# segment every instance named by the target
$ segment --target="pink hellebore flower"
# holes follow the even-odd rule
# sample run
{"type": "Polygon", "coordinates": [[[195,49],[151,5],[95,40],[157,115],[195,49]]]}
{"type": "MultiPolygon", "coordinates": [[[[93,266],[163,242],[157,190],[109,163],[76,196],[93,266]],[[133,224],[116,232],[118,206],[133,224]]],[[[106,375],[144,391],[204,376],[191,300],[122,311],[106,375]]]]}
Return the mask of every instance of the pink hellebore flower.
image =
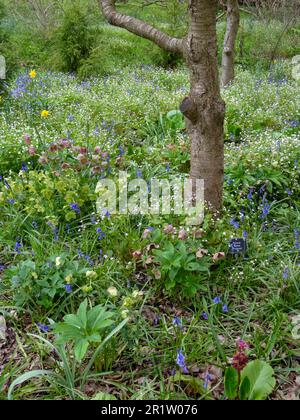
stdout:
{"type": "Polygon", "coordinates": [[[223,252],[216,252],[218,253],[214,254],[212,258],[213,258],[213,261],[217,261],[225,258],[225,253],[223,252]]]}

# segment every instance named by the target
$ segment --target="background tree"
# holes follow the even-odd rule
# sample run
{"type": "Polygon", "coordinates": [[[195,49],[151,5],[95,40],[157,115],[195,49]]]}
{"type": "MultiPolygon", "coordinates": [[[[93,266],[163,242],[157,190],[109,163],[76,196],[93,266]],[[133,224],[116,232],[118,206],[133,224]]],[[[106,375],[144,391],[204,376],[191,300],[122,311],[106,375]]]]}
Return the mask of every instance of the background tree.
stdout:
{"type": "Polygon", "coordinates": [[[128,16],[117,11],[113,0],[99,0],[104,15],[110,24],[123,28],[137,35],[152,41],[162,48],[170,52],[182,54],[186,60],[190,75],[190,94],[183,101],[180,108],[186,119],[186,124],[191,144],[191,170],[190,175],[192,179],[203,179],[205,184],[205,200],[213,210],[220,210],[222,202],[224,167],[224,124],[225,106],[220,94],[220,90],[217,55],[216,19],[218,6],[218,0],[190,0],[188,5],[189,21],[188,35],[184,38],[174,38],[146,23],[138,19],[128,16]]]}
{"type": "Polygon", "coordinates": [[[222,71],[221,82],[223,87],[227,86],[231,82],[233,81],[235,72],[235,46],[239,28],[240,19],[240,15],[239,4],[238,0],[226,0],[226,8],[227,24],[222,55],[222,71]]]}

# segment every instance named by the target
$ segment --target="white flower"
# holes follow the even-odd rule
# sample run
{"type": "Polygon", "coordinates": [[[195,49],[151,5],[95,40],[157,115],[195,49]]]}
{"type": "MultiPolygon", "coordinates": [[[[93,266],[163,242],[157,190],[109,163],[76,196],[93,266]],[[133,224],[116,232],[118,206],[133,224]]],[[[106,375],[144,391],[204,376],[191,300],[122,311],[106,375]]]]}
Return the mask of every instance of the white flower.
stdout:
{"type": "Polygon", "coordinates": [[[61,259],[61,257],[57,257],[55,261],[56,267],[60,267],[62,262],[61,259]]]}
{"type": "Polygon", "coordinates": [[[97,273],[94,271],[87,271],[86,273],[86,277],[88,278],[92,278],[90,279],[97,277],[97,273]]]}
{"type": "Polygon", "coordinates": [[[118,293],[118,290],[115,288],[117,287],[111,286],[107,289],[107,293],[108,292],[110,296],[115,297],[117,297],[118,293]]]}

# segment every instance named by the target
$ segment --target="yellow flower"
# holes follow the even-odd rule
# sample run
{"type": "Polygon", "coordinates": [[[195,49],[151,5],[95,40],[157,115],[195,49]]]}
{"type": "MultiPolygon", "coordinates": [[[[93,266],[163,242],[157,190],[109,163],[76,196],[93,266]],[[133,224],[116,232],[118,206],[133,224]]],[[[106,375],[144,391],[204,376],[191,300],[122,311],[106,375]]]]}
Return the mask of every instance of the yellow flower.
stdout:
{"type": "Polygon", "coordinates": [[[122,310],[121,313],[121,315],[123,319],[127,318],[129,314],[129,310],[122,310]]]}
{"type": "Polygon", "coordinates": [[[41,117],[43,118],[47,118],[49,115],[49,111],[47,110],[43,110],[41,113],[41,117]]]}
{"type": "Polygon", "coordinates": [[[72,281],[72,274],[70,274],[66,276],[65,280],[67,284],[70,284],[72,281]]]}
{"type": "Polygon", "coordinates": [[[33,278],[36,280],[38,279],[38,276],[36,272],[33,272],[31,273],[33,278]]]}
{"type": "Polygon", "coordinates": [[[29,73],[29,77],[33,79],[37,76],[37,74],[36,70],[32,69],[29,73]]]}
{"type": "Polygon", "coordinates": [[[81,288],[84,293],[88,293],[93,290],[92,286],[86,285],[81,288]]]}

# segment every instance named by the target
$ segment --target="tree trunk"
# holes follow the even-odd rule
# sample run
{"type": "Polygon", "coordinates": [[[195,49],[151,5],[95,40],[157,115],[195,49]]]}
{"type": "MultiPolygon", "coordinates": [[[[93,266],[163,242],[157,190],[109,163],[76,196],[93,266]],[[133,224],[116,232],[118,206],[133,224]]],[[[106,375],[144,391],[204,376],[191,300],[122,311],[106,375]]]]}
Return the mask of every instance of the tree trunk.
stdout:
{"type": "Polygon", "coordinates": [[[190,21],[188,37],[186,43],[186,57],[190,73],[190,95],[184,99],[181,105],[181,110],[186,118],[187,129],[191,143],[191,179],[204,179],[204,192],[205,200],[212,210],[217,211],[221,209],[222,201],[224,170],[224,121],[225,105],[220,94],[217,53],[217,37],[216,32],[217,0],[190,0],[189,7],[189,17],[190,21]]]}
{"type": "Polygon", "coordinates": [[[222,70],[221,83],[223,87],[225,87],[234,80],[235,53],[235,45],[238,32],[239,29],[240,15],[238,0],[227,0],[227,25],[224,43],[222,59],[222,70]]]}

